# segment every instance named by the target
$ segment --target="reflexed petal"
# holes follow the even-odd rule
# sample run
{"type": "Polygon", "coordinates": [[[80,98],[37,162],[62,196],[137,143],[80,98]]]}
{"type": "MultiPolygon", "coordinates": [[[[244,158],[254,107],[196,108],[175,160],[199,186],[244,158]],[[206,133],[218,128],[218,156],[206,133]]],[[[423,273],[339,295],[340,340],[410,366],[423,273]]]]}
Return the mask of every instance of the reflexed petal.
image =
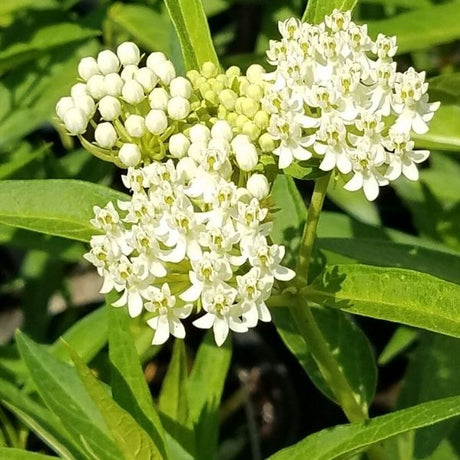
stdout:
{"type": "Polygon", "coordinates": [[[294,278],[296,274],[293,270],[289,269],[289,268],[279,265],[273,268],[273,276],[277,279],[283,281],[288,281],[294,278]]]}
{"type": "Polygon", "coordinates": [[[227,338],[229,331],[229,326],[226,320],[222,319],[216,317],[214,322],[213,329],[215,340],[217,345],[220,346],[224,343],[226,338],[227,338]]]}
{"type": "Polygon", "coordinates": [[[378,183],[376,179],[373,175],[369,175],[365,177],[364,176],[363,189],[366,197],[369,201],[373,201],[378,196],[379,192],[379,187],[378,183]]]}
{"type": "Polygon", "coordinates": [[[212,327],[214,323],[215,319],[215,315],[209,314],[211,313],[206,313],[205,315],[201,317],[194,321],[193,320],[193,325],[199,328],[204,329],[208,329],[212,327]]]}
{"type": "Polygon", "coordinates": [[[394,158],[389,165],[385,175],[389,180],[393,181],[397,179],[401,174],[402,170],[402,164],[400,159],[398,158],[394,158]]]}
{"type": "Polygon", "coordinates": [[[143,307],[143,301],[141,295],[137,292],[133,292],[135,293],[128,293],[128,307],[129,315],[133,318],[139,316],[142,311],[143,307]]]}
{"type": "Polygon", "coordinates": [[[413,181],[417,181],[419,177],[419,173],[415,163],[409,162],[404,162],[402,166],[402,172],[406,178],[413,181]]]}
{"type": "Polygon", "coordinates": [[[356,172],[352,179],[347,182],[344,186],[344,190],[345,189],[349,191],[356,191],[362,188],[363,184],[363,176],[360,172],[356,172]]]}
{"type": "Polygon", "coordinates": [[[329,150],[327,150],[323,159],[320,165],[320,169],[324,171],[329,171],[333,169],[336,165],[336,155],[329,150]]]}
{"type": "Polygon", "coordinates": [[[430,151],[428,150],[417,150],[410,152],[410,159],[416,163],[420,163],[424,161],[429,157],[430,153],[430,151]]]}
{"type": "Polygon", "coordinates": [[[158,345],[162,344],[168,340],[170,333],[169,329],[169,325],[167,317],[163,316],[158,318],[160,319],[159,320],[157,326],[152,342],[152,344],[157,345],[158,345]]]}
{"type": "Polygon", "coordinates": [[[187,302],[192,302],[197,300],[200,295],[202,291],[202,285],[200,284],[193,284],[193,285],[189,287],[186,291],[179,295],[180,299],[181,299],[187,302]]]}
{"type": "Polygon", "coordinates": [[[170,332],[174,337],[182,339],[185,338],[186,333],[185,329],[183,325],[178,319],[174,318],[169,318],[169,330],[170,332]]]}

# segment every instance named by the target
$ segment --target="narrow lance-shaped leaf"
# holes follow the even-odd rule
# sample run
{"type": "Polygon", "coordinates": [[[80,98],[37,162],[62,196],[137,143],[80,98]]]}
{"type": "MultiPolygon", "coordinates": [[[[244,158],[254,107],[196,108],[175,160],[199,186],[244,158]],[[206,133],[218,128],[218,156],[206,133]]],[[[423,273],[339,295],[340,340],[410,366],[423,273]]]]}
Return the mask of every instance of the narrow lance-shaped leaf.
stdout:
{"type": "Polygon", "coordinates": [[[219,407],[225,381],[230,364],[232,351],[231,340],[227,340],[220,348],[215,345],[212,332],[208,332],[200,345],[188,382],[189,410],[189,424],[194,427],[196,443],[196,458],[205,460],[215,457],[217,447],[219,426],[219,407]]]}
{"type": "Polygon", "coordinates": [[[364,451],[369,447],[396,435],[437,423],[460,415],[460,396],[420,404],[410,408],[385,415],[360,423],[356,423],[329,428],[313,434],[293,446],[284,449],[270,457],[271,460],[303,460],[307,458],[311,460],[334,460],[350,458],[354,454],[364,451]]]}
{"type": "Polygon", "coordinates": [[[211,62],[219,67],[219,62],[211,37],[210,31],[202,5],[201,0],[164,0],[172,21],[176,29],[182,49],[185,65],[187,70],[195,69],[197,70],[206,62],[211,62]]]}
{"type": "Polygon", "coordinates": [[[109,355],[112,369],[111,376],[112,395],[115,401],[124,409],[130,413],[137,422],[149,433],[162,456],[166,458],[164,431],[159,417],[156,411],[141,367],[139,358],[129,326],[129,318],[126,309],[110,307],[110,299],[105,307],[108,311],[109,327],[109,355]]]}
{"type": "Polygon", "coordinates": [[[139,424],[137,424],[130,414],[120,407],[112,398],[103,386],[96,378],[91,371],[83,362],[76,352],[70,349],[70,353],[76,369],[86,389],[94,402],[100,411],[110,431],[115,440],[117,446],[123,454],[124,460],[132,460],[144,458],[154,460],[164,458],[152,440],[139,424]]]}
{"type": "Polygon", "coordinates": [[[400,323],[418,327],[451,336],[460,337],[460,286],[423,273],[410,270],[353,264],[330,266],[308,287],[304,291],[307,298],[322,305],[339,308],[347,312],[400,323]]]}
{"type": "Polygon", "coordinates": [[[0,223],[39,232],[82,241],[89,241],[92,235],[96,234],[96,230],[90,223],[90,219],[94,218],[93,207],[97,205],[103,208],[109,201],[115,202],[120,199],[127,199],[126,195],[106,187],[83,181],[69,180],[23,180],[19,181],[0,181],[0,223]]]}
{"type": "Polygon", "coordinates": [[[110,437],[107,427],[100,413],[84,387],[74,368],[58,360],[41,346],[35,343],[18,331],[16,338],[19,350],[39,393],[43,400],[50,409],[60,420],[62,424],[79,445],[83,446],[86,451],[94,456],[110,460],[119,460],[121,455],[110,437]]]}
{"type": "Polygon", "coordinates": [[[2,447],[0,447],[0,459],[17,460],[52,460],[57,458],[55,457],[33,452],[27,451],[21,449],[2,447]]]}

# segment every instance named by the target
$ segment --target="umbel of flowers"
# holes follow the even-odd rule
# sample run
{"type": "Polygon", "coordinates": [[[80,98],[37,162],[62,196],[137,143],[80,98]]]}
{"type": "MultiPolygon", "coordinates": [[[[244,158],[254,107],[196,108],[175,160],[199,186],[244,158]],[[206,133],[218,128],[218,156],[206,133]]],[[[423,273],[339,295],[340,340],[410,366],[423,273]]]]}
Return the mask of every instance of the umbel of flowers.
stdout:
{"type": "Polygon", "coordinates": [[[92,223],[97,230],[86,258],[96,266],[104,281],[101,292],[117,291],[120,296],[113,306],[127,306],[131,317],[143,314],[154,331],[153,344],[163,343],[169,336],[184,337],[183,319],[196,314],[194,326],[213,329],[217,344],[222,344],[230,331],[242,332],[271,317],[265,303],[280,281],[290,281],[296,274],[281,265],[285,247],[270,242],[269,184],[264,165],[277,163],[280,173],[295,161],[318,164],[320,169],[343,178],[346,190],[363,190],[369,201],[377,198],[379,188],[402,175],[411,180],[419,178],[416,164],[425,160],[430,152],[414,149],[411,133],[424,133],[439,103],[428,103],[426,76],[411,68],[403,73],[397,72],[393,57],[397,50],[395,38],[379,35],[374,42],[367,34],[366,26],[354,25],[349,14],[336,11],[317,26],[291,19],[279,23],[281,40],[271,41],[267,56],[274,70],[268,74],[260,65],[251,65],[244,75],[236,66],[222,72],[211,62],[178,77],[172,63],[159,51],[143,57],[135,43],[125,42],[115,52],[107,50],[81,60],[78,69],[80,80],[57,104],[57,114],[70,134],[78,136],[87,151],[128,171],[122,180],[131,193],[131,199],[96,209],[92,223]]]}

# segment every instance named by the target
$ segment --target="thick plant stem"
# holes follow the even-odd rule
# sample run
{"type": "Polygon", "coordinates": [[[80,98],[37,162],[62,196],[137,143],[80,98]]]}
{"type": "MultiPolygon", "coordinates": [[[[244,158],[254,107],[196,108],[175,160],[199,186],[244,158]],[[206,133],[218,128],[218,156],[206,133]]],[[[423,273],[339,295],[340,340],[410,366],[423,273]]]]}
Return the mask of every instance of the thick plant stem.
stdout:
{"type": "MultiPolygon", "coordinates": [[[[351,387],[318,326],[307,300],[298,291],[297,295],[292,296],[289,308],[296,325],[315,361],[324,379],[350,422],[363,422],[368,419],[367,409],[362,405],[351,387]]],[[[301,284],[308,284],[308,273],[319,220],[331,174],[328,174],[318,179],[315,185],[301,242],[296,272],[301,284]]],[[[379,446],[372,446],[366,451],[371,460],[385,460],[384,450],[379,446]]]]}
{"type": "Polygon", "coordinates": [[[308,282],[308,272],[313,246],[315,241],[318,222],[326,194],[331,174],[327,174],[316,181],[310,204],[308,211],[307,220],[304,229],[300,246],[299,255],[296,270],[297,274],[303,277],[308,282]]]}

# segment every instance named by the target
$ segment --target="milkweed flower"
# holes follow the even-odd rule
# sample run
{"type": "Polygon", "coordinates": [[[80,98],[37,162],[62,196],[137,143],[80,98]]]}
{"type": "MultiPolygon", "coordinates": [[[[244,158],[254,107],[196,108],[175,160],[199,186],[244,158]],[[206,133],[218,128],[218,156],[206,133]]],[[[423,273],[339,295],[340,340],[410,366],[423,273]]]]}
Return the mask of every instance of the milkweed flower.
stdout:
{"type": "Polygon", "coordinates": [[[320,25],[312,25],[292,18],[279,23],[280,39],[271,41],[267,54],[268,63],[276,68],[264,76],[270,84],[262,101],[264,109],[271,115],[268,133],[275,142],[274,154],[278,156],[279,169],[287,168],[294,160],[320,159],[319,168],[324,171],[335,171],[346,180],[345,188],[349,190],[362,189],[369,200],[375,199],[379,192],[379,187],[395,180],[403,173],[410,181],[419,178],[416,164],[425,160],[430,152],[413,150],[414,144],[410,133],[425,134],[439,103],[429,103],[424,72],[416,72],[412,67],[402,73],[397,71],[393,59],[397,50],[396,38],[379,34],[374,42],[368,35],[366,26],[353,23],[350,12],[333,11],[320,25]]]}
{"type": "Polygon", "coordinates": [[[185,331],[182,321],[193,313],[200,315],[193,323],[198,328],[213,328],[216,343],[221,346],[230,331],[243,332],[257,325],[258,321],[271,321],[270,313],[265,303],[277,282],[291,280],[295,275],[293,271],[281,265],[285,247],[269,243],[268,237],[271,227],[268,208],[263,204],[268,192],[265,181],[256,176],[251,180],[253,193],[244,186],[237,186],[231,179],[231,170],[226,167],[229,153],[228,148],[218,149],[211,141],[220,139],[225,131],[230,139],[230,132],[221,124],[221,129],[209,133],[203,129],[193,131],[191,146],[202,141],[196,159],[188,156],[177,161],[155,162],[142,167],[128,169],[122,181],[132,194],[130,199],[108,204],[105,208],[94,207],[95,216],[91,223],[99,233],[91,238],[91,250],[85,256],[97,269],[103,280],[102,293],[114,291],[120,294],[114,306],[127,308],[131,317],[144,315],[149,326],[154,329],[153,344],[161,344],[171,335],[183,339],[185,331]]]}

